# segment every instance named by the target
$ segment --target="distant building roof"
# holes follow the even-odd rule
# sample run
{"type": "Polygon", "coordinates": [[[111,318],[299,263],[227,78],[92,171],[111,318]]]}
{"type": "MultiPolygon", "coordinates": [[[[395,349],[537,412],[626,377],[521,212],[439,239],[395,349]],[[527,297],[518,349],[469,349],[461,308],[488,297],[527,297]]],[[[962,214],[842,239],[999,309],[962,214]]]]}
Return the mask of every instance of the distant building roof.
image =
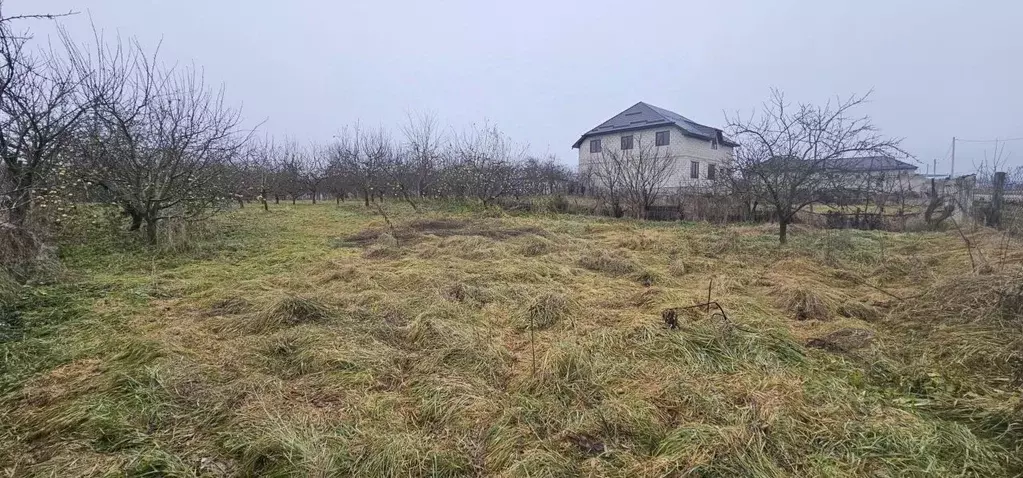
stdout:
{"type": "Polygon", "coordinates": [[[831,167],[839,170],[852,172],[867,171],[875,172],[880,171],[887,171],[916,170],[917,166],[886,156],[866,156],[864,157],[854,157],[831,160],[831,167]]]}
{"type": "Polygon", "coordinates": [[[587,137],[596,135],[637,130],[666,125],[673,125],[678,127],[688,136],[709,140],[716,139],[722,144],[729,146],[737,146],[739,145],[723,135],[719,129],[699,124],[671,111],[644,103],[640,102],[585,133],[573,144],[573,148],[578,148],[587,137]]]}
{"type": "Polygon", "coordinates": [[[760,163],[761,167],[783,170],[799,171],[811,167],[841,173],[900,171],[911,171],[916,170],[917,166],[885,156],[869,156],[827,159],[822,164],[808,159],[802,159],[790,156],[777,156],[760,163]]]}

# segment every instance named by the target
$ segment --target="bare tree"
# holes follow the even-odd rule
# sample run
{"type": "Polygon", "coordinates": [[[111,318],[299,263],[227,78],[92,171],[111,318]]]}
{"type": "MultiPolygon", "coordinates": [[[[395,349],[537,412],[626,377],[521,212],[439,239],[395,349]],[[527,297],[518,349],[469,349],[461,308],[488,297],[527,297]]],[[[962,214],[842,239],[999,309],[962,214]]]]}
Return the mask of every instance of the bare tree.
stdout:
{"type": "Polygon", "coordinates": [[[515,189],[518,194],[535,196],[544,195],[563,194],[567,192],[573,174],[566,166],[559,164],[556,157],[552,154],[542,158],[530,156],[519,167],[519,175],[515,189]]]}
{"type": "Polygon", "coordinates": [[[91,182],[101,187],[132,221],[132,229],[137,230],[145,223],[145,241],[156,244],[158,225],[166,219],[195,217],[207,211],[218,202],[221,192],[217,186],[220,179],[221,165],[235,157],[249,137],[240,130],[240,112],[225,105],[223,91],[208,88],[200,72],[193,68],[165,70],[157,66],[156,55],[148,56],[137,42],[133,41],[126,46],[119,41],[112,47],[99,46],[96,51],[94,74],[86,83],[89,96],[97,99],[90,112],[78,154],[83,164],[79,171],[91,182]]]}
{"type": "Polygon", "coordinates": [[[305,165],[302,159],[300,146],[295,141],[285,141],[278,151],[279,156],[276,161],[277,177],[277,185],[281,195],[290,196],[292,204],[295,204],[299,196],[303,194],[306,190],[303,181],[304,169],[305,165]]]}
{"type": "Polygon", "coordinates": [[[376,198],[382,200],[386,188],[385,177],[387,164],[394,158],[394,146],[386,130],[381,128],[376,131],[363,133],[358,141],[359,147],[356,164],[356,170],[367,206],[376,198]]]}
{"type": "Polygon", "coordinates": [[[435,116],[429,113],[422,113],[415,115],[408,113],[406,123],[402,128],[405,142],[401,156],[401,166],[400,171],[406,176],[406,180],[402,182],[402,193],[408,195],[414,194],[419,197],[425,197],[433,186],[438,176],[438,164],[445,140],[435,116]]]}
{"type": "Polygon", "coordinates": [[[312,198],[312,203],[316,205],[318,196],[320,194],[325,183],[330,177],[331,172],[329,167],[328,156],[328,151],[324,148],[313,145],[301,154],[302,166],[300,180],[312,198]]]}
{"type": "Polygon", "coordinates": [[[603,158],[583,165],[580,173],[593,195],[601,200],[608,215],[618,218],[624,216],[625,173],[622,169],[622,163],[618,161],[610,161],[603,158]]]}
{"type": "Polygon", "coordinates": [[[460,173],[467,195],[478,199],[485,207],[511,190],[517,159],[522,157],[524,150],[518,148],[497,128],[484,123],[483,125],[475,125],[470,129],[456,136],[451,145],[449,153],[453,159],[452,163],[460,173]]]}
{"type": "Polygon", "coordinates": [[[74,46],[62,31],[63,56],[51,50],[34,53],[28,50],[29,33],[15,33],[11,22],[18,19],[39,18],[51,19],[62,15],[32,15],[4,18],[0,1],[0,113],[0,206],[7,210],[7,221],[12,229],[23,231],[33,204],[33,196],[42,185],[44,178],[51,175],[60,155],[65,152],[70,138],[89,105],[88,99],[82,96],[80,86],[82,71],[74,66],[77,55],[74,46]]]}
{"type": "Polygon", "coordinates": [[[258,198],[265,211],[269,211],[269,196],[272,191],[277,191],[276,182],[276,178],[278,174],[276,158],[277,152],[277,147],[273,139],[268,137],[259,142],[254,142],[252,147],[249,150],[249,158],[255,169],[258,179],[257,185],[258,189],[258,198]]]}
{"type": "Polygon", "coordinates": [[[822,193],[835,178],[831,165],[837,159],[852,156],[907,156],[899,146],[900,140],[883,137],[868,116],[854,116],[854,110],[865,103],[869,94],[830,101],[824,105],[800,104],[792,107],[779,90],[772,90],[771,99],[764,104],[759,114],[743,117],[737,114],[728,119],[730,132],[741,146],[736,150],[733,163],[742,181],[737,181],[754,200],[772,205],[779,223],[779,242],[786,243],[787,229],[797,213],[808,205],[819,201],[822,193]]]}
{"type": "Polygon", "coordinates": [[[669,155],[666,148],[659,148],[655,146],[654,138],[643,134],[632,134],[631,139],[631,148],[602,148],[602,161],[616,164],[615,170],[620,172],[622,191],[638,218],[646,218],[650,208],[656,201],[659,194],[663,192],[670,186],[669,181],[676,171],[676,158],[669,155]]]}
{"type": "MultiPolygon", "coordinates": [[[[232,161],[219,163],[213,166],[220,170],[217,174],[220,178],[221,188],[229,197],[235,201],[240,208],[245,208],[245,200],[255,198],[259,199],[264,197],[261,193],[265,176],[263,158],[263,145],[253,141],[239,153],[232,161]]],[[[265,201],[261,202],[266,209],[265,201]]]]}
{"type": "Polygon", "coordinates": [[[381,178],[386,161],[390,158],[393,148],[389,137],[383,129],[373,133],[364,132],[357,123],[353,128],[345,127],[335,136],[335,140],[329,147],[330,162],[333,170],[342,171],[350,183],[363,197],[365,206],[369,207],[371,202],[378,197],[381,184],[381,178]]]}
{"type": "Polygon", "coordinates": [[[335,145],[329,145],[326,147],[327,161],[327,173],[328,177],[325,184],[326,190],[330,192],[333,196],[337,205],[340,205],[346,198],[348,191],[354,190],[344,163],[338,160],[335,145]]]}

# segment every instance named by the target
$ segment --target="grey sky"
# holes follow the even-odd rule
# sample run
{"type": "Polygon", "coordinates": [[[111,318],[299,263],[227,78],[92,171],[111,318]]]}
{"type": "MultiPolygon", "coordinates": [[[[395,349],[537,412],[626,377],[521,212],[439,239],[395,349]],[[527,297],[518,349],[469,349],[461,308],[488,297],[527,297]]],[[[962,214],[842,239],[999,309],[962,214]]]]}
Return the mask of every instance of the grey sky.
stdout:
{"type": "MultiPolygon", "coordinates": [[[[568,164],[576,163],[571,145],[581,133],[640,100],[678,112],[698,122],[723,127],[723,111],[749,110],[765,99],[774,85],[794,100],[825,101],[830,97],[875,89],[866,110],[885,133],[905,138],[904,146],[926,164],[937,157],[940,172],[946,172],[952,135],[968,139],[1023,138],[1023,37],[1023,1],[749,1],[745,2],[615,1],[397,1],[56,0],[6,0],[7,13],[78,10],[83,14],[62,20],[75,37],[89,38],[89,17],[105,32],[138,37],[149,46],[163,38],[162,59],[168,63],[193,61],[204,68],[209,81],[225,83],[230,99],[244,103],[245,116],[253,122],[267,117],[264,131],[305,141],[326,140],[343,125],[360,119],[364,125],[397,129],[408,110],[433,110],[444,123],[457,127],[486,118],[535,152],[553,152],[568,164]]],[[[965,142],[958,147],[957,171],[968,169],[994,145],[965,142]]],[[[1023,140],[1007,144],[1011,164],[1023,165],[1023,140]]]]}

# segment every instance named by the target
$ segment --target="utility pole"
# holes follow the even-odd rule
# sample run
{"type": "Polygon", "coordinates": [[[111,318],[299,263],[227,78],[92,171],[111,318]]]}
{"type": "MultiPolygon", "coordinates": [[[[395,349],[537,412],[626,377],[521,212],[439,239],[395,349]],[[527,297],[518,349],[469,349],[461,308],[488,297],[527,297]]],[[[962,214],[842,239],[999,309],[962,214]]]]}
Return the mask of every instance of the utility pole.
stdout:
{"type": "Polygon", "coordinates": [[[937,166],[937,160],[935,157],[933,160],[933,165],[931,170],[930,173],[935,175],[937,174],[936,170],[937,166]]]}
{"type": "Polygon", "coordinates": [[[950,178],[954,177],[955,169],[955,155],[956,137],[953,136],[952,140],[951,157],[951,167],[950,178]]]}

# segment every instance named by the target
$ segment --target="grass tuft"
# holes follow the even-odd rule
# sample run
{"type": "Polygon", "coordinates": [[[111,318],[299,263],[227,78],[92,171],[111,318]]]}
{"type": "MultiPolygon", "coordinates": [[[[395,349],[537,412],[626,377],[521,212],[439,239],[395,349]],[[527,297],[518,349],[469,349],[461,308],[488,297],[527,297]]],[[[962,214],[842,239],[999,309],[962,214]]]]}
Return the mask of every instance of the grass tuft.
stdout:
{"type": "Polygon", "coordinates": [[[549,292],[540,295],[533,299],[527,307],[525,311],[525,327],[531,327],[537,330],[541,330],[549,328],[560,322],[571,319],[576,304],[564,294],[549,292]]]}
{"type": "Polygon", "coordinates": [[[635,262],[619,253],[610,252],[603,250],[597,250],[595,251],[589,251],[579,258],[578,263],[581,267],[594,271],[601,272],[614,276],[626,275],[637,270],[638,266],[635,262]]]}
{"type": "Polygon", "coordinates": [[[553,252],[556,250],[555,244],[550,240],[540,236],[534,235],[528,237],[520,248],[519,250],[522,255],[529,257],[534,257],[539,256],[553,252]]]}
{"type": "Polygon", "coordinates": [[[640,284],[645,287],[650,287],[657,284],[662,281],[659,274],[651,270],[647,269],[643,269],[633,275],[634,280],[640,284]]]}
{"type": "Polygon", "coordinates": [[[875,307],[858,300],[850,299],[841,303],[837,310],[839,314],[845,317],[853,318],[869,322],[877,322],[884,314],[875,307]]]}
{"type": "Polygon", "coordinates": [[[472,305],[476,307],[480,307],[494,300],[494,296],[481,286],[470,285],[460,282],[455,282],[445,287],[442,294],[450,301],[472,305]]]}
{"type": "Polygon", "coordinates": [[[251,305],[248,300],[240,297],[228,297],[230,298],[221,299],[214,301],[208,308],[208,315],[215,316],[222,316],[243,314],[251,310],[251,305]]]}
{"type": "Polygon", "coordinates": [[[774,285],[771,290],[771,294],[775,299],[776,305],[791,314],[791,318],[802,321],[809,320],[826,321],[832,318],[841,301],[837,294],[829,292],[822,288],[799,284],[785,284],[774,285]]]}
{"type": "Polygon", "coordinates": [[[331,308],[314,298],[292,295],[286,295],[271,302],[259,310],[242,318],[235,322],[236,326],[229,329],[251,333],[266,333],[284,327],[325,321],[333,315],[331,308]]]}
{"type": "Polygon", "coordinates": [[[676,277],[681,277],[686,275],[689,270],[686,265],[684,261],[677,259],[671,261],[668,267],[668,272],[671,276],[676,277]]]}

